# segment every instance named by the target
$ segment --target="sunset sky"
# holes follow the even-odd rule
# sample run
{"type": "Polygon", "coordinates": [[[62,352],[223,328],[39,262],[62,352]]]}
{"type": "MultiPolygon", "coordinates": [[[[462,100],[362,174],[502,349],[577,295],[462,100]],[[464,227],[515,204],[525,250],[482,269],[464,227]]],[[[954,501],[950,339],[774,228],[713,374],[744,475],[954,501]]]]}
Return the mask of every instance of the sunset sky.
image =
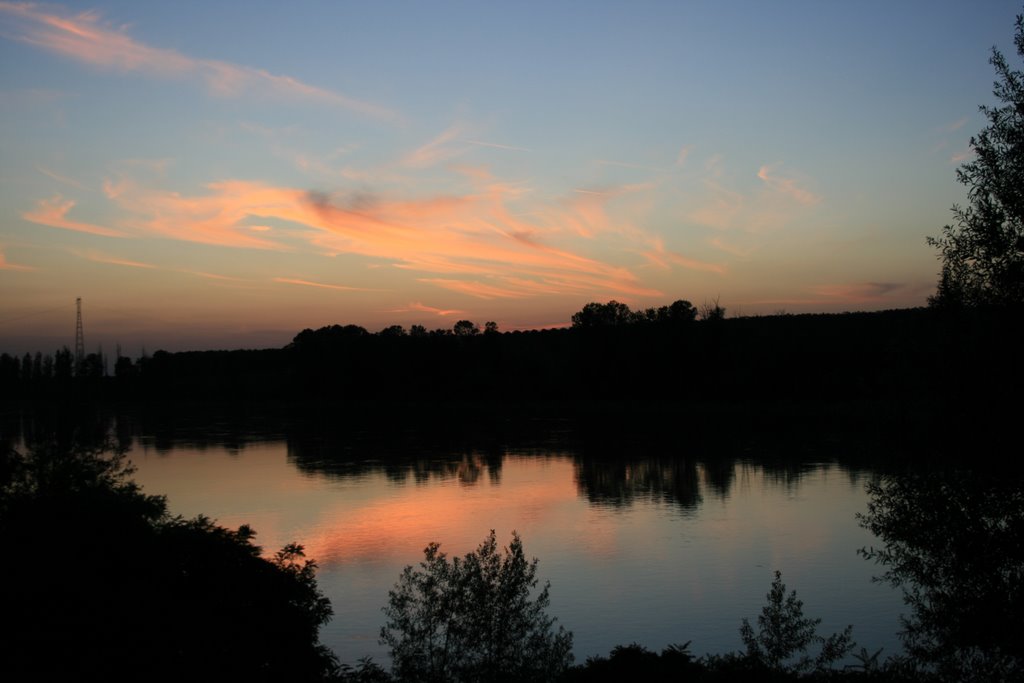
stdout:
{"type": "Polygon", "coordinates": [[[635,308],[718,298],[730,314],[872,310],[922,305],[934,288],[939,261],[924,237],[937,234],[967,192],[955,180],[955,168],[971,154],[967,140],[986,123],[977,106],[993,102],[991,48],[996,46],[1019,68],[1011,38],[1018,2],[435,2],[101,2],[36,4],[0,1],[0,351],[19,353],[74,345],[75,297],[82,297],[87,350],[125,351],[282,346],[303,328],[350,322],[375,331],[391,324],[449,327],[460,318],[497,321],[501,330],[561,326],[587,302],[617,299],[635,308]]]}

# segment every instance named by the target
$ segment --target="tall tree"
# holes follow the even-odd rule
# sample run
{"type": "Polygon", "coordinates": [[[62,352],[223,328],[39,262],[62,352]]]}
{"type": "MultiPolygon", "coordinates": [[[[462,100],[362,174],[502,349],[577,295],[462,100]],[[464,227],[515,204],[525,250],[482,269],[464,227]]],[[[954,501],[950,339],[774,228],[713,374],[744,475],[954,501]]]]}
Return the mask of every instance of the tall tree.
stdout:
{"type": "MultiPolygon", "coordinates": [[[[957,180],[968,187],[969,207],[953,206],[954,224],[944,226],[941,236],[928,238],[928,243],[938,248],[943,263],[937,293],[928,300],[933,305],[1018,305],[1024,303],[1024,72],[1012,69],[1000,51],[994,48],[990,62],[995,68],[998,78],[994,85],[994,94],[1002,104],[995,106],[981,106],[980,110],[988,120],[988,125],[969,141],[976,156],[957,170],[957,180]]],[[[1017,15],[1015,25],[1015,43],[1019,57],[1024,58],[1024,15],[1017,15]]]]}

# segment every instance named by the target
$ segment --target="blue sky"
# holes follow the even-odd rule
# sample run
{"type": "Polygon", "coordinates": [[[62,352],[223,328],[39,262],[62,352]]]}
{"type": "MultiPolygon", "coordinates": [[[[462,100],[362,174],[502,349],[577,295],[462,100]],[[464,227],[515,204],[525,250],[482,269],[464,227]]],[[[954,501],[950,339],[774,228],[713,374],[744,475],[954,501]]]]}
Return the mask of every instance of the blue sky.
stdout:
{"type": "Polygon", "coordinates": [[[75,296],[84,298],[88,346],[191,348],[284,345],[299,329],[340,322],[378,329],[391,324],[449,327],[459,318],[497,321],[502,330],[563,325],[585,302],[617,299],[635,307],[717,299],[732,313],[868,310],[921,305],[934,288],[939,263],[924,237],[937,234],[966,191],[955,183],[955,166],[970,155],[968,139],[985,124],[977,105],[992,102],[992,46],[1020,64],[1012,46],[1013,20],[1022,7],[1009,2],[549,3],[94,3],[0,4],[0,350],[17,352],[72,343],[75,296]]]}

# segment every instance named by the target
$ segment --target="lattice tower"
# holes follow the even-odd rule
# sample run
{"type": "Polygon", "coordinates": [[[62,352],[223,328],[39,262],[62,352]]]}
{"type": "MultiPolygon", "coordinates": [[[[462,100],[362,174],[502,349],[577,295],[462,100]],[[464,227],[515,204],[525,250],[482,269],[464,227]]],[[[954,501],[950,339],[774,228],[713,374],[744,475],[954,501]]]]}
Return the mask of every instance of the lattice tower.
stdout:
{"type": "Polygon", "coordinates": [[[81,306],[82,302],[81,296],[76,299],[76,306],[77,310],[76,321],[75,346],[75,356],[76,368],[81,368],[84,362],[85,353],[84,346],[84,337],[81,306]]]}

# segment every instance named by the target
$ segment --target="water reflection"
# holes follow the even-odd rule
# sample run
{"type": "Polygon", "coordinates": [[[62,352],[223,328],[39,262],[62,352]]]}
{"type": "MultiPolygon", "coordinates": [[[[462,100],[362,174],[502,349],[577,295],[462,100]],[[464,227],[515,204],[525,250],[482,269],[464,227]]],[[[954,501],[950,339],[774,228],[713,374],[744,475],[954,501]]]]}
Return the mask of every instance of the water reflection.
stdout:
{"type": "Polygon", "coordinates": [[[99,423],[128,447],[145,491],[167,495],[172,512],[188,516],[206,514],[226,526],[252,525],[264,549],[299,541],[322,567],[318,580],[335,605],[337,616],[324,631],[323,639],[350,663],[363,655],[385,656],[376,641],[388,592],[405,565],[418,561],[427,542],[438,541],[446,553],[468,553],[492,528],[503,538],[520,531],[528,554],[541,559],[539,576],[552,582],[551,613],[575,633],[577,657],[607,652],[616,645],[636,641],[654,649],[693,639],[693,652],[724,652],[739,648],[738,624],[760,608],[774,569],[781,570],[812,611],[829,619],[821,628],[836,631],[853,622],[859,642],[897,652],[899,598],[891,590],[871,583],[872,567],[855,556],[855,549],[872,543],[871,535],[857,526],[854,515],[865,508],[864,480],[872,475],[866,466],[830,463],[818,450],[813,458],[788,456],[789,446],[759,449],[735,442],[717,446],[625,437],[577,429],[560,420],[520,425],[504,421],[457,429],[408,425],[378,431],[256,415],[240,419],[215,419],[207,430],[199,419],[164,415],[102,417],[99,423]]]}
{"type": "Polygon", "coordinates": [[[630,506],[639,499],[651,502],[672,504],[685,511],[691,511],[697,508],[702,501],[696,461],[686,458],[673,458],[665,456],[641,457],[630,457],[619,460],[583,456],[575,458],[575,475],[579,491],[591,504],[618,507],[630,506]]]}
{"type": "Polygon", "coordinates": [[[883,478],[871,485],[868,512],[860,519],[883,543],[863,550],[863,555],[878,562],[881,578],[903,588],[909,611],[903,621],[905,646],[917,662],[934,666],[948,680],[1017,680],[1024,669],[1024,627],[1020,618],[1024,610],[1024,492],[1019,465],[1012,463],[979,471],[945,470],[883,478]]]}
{"type": "Polygon", "coordinates": [[[427,542],[438,541],[452,555],[471,551],[491,528],[506,539],[514,529],[522,535],[528,555],[540,558],[540,577],[552,581],[552,614],[575,633],[577,657],[607,652],[615,645],[637,641],[655,649],[692,639],[694,652],[725,652],[739,647],[739,621],[759,609],[774,569],[780,569],[812,610],[830,620],[822,626],[835,631],[853,622],[860,642],[895,652],[899,596],[871,582],[872,567],[855,556],[855,549],[872,541],[853,516],[866,505],[861,470],[830,465],[767,468],[746,458],[671,456],[663,449],[645,457],[643,448],[621,448],[619,457],[589,449],[543,446],[469,448],[422,445],[411,453],[401,453],[391,444],[333,442],[322,435],[297,439],[290,433],[287,441],[249,444],[237,451],[212,447],[160,451],[142,439],[133,450],[140,481],[151,491],[167,494],[173,511],[188,515],[204,512],[231,526],[249,522],[259,533],[258,539],[267,549],[298,540],[321,565],[320,582],[336,606],[338,616],[325,630],[324,639],[347,662],[368,654],[380,659],[387,654],[375,643],[388,593],[404,566],[418,561],[427,542]]]}

